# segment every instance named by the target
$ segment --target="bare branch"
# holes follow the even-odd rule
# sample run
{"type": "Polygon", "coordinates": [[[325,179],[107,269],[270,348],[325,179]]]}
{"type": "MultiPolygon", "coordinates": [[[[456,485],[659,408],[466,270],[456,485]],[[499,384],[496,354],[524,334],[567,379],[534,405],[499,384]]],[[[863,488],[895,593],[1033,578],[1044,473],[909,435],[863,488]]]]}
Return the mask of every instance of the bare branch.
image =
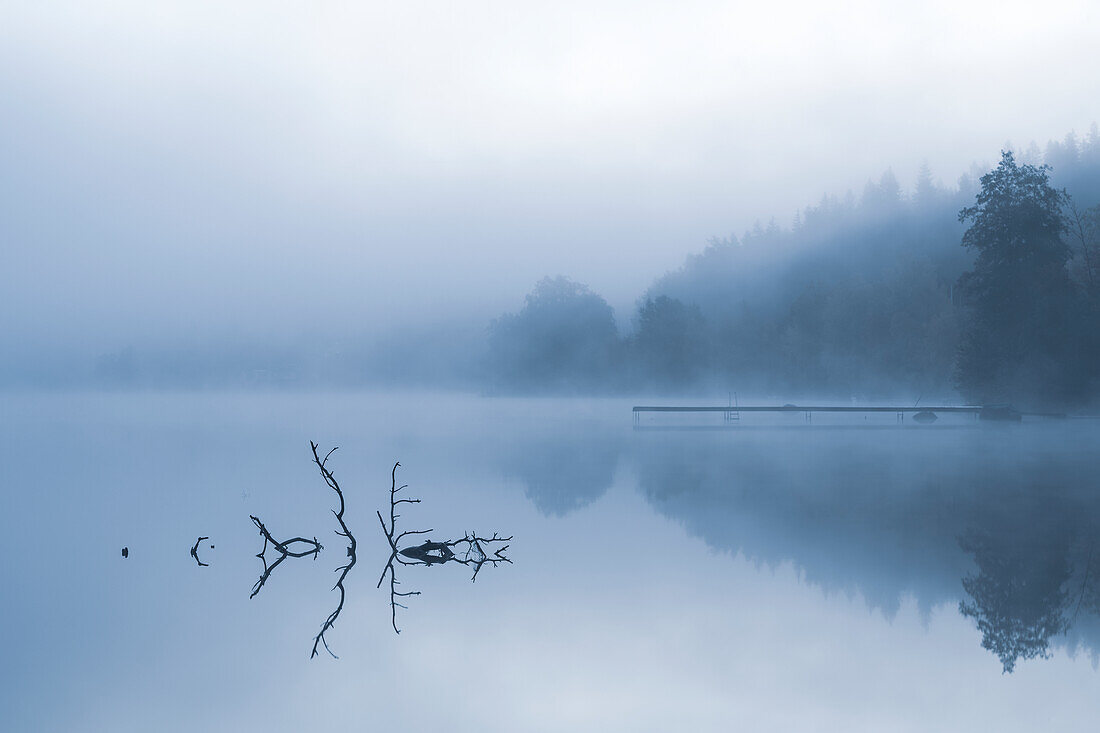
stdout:
{"type": "Polygon", "coordinates": [[[472,581],[476,581],[476,577],[485,564],[495,565],[513,562],[504,554],[512,537],[500,537],[496,532],[489,538],[480,537],[475,533],[466,533],[461,539],[439,542],[428,540],[412,547],[401,547],[401,540],[407,536],[428,534],[434,530],[405,530],[399,533],[396,529],[396,519],[401,516],[395,511],[397,505],[403,503],[420,503],[419,499],[396,499],[397,493],[408,485],[396,486],[396,469],[401,463],[396,463],[391,474],[390,507],[390,520],[388,526],[380,511],[376,512],[380,525],[390,547],[390,554],[383,568],[376,587],[380,588],[388,573],[390,585],[391,623],[396,633],[401,633],[396,621],[396,608],[408,608],[396,599],[402,597],[420,595],[419,591],[397,592],[396,565],[415,566],[432,566],[453,562],[473,568],[472,581]],[[490,556],[486,548],[493,552],[490,556]]]}
{"type": "Polygon", "coordinates": [[[1080,211],[1075,203],[1070,204],[1069,230],[1080,245],[1083,265],[1087,281],[1089,292],[1094,292],[1097,285],[1097,273],[1098,263],[1094,261],[1099,253],[1100,245],[1100,234],[1097,230],[1097,222],[1100,218],[1100,210],[1095,207],[1084,212],[1080,211]]]}
{"type": "Polygon", "coordinates": [[[282,541],[275,540],[261,520],[253,514],[249,517],[257,527],[264,539],[263,549],[256,556],[263,561],[264,569],[258,581],[253,587],[250,598],[255,597],[263,587],[274,570],[288,557],[298,558],[313,555],[314,561],[323,547],[316,539],[310,540],[300,537],[282,541]],[[269,543],[279,554],[278,559],[269,566],[266,557],[266,553],[269,543]],[[303,545],[313,549],[291,549],[299,545],[303,545]]]}
{"type": "Polygon", "coordinates": [[[400,516],[395,511],[398,504],[419,504],[421,499],[396,499],[397,493],[406,488],[407,484],[396,486],[396,469],[402,464],[395,462],[391,474],[390,507],[390,521],[388,527],[380,512],[376,512],[383,532],[391,549],[391,553],[384,566],[376,587],[380,587],[388,572],[390,579],[391,624],[398,635],[400,631],[396,623],[396,611],[397,607],[408,608],[395,600],[399,597],[419,595],[419,591],[399,592],[395,589],[399,582],[396,578],[395,564],[408,565],[427,564],[420,562],[409,562],[403,558],[399,546],[400,540],[409,535],[426,534],[433,530],[408,530],[396,534],[396,519],[400,516]]]}
{"type": "Polygon", "coordinates": [[[464,552],[462,558],[455,557],[454,561],[467,566],[474,566],[474,571],[470,581],[476,582],[476,577],[483,566],[488,563],[495,567],[502,562],[512,564],[512,561],[503,554],[510,545],[505,545],[494,551],[492,556],[488,555],[483,545],[489,545],[493,543],[510,542],[513,536],[499,537],[495,532],[491,538],[482,538],[473,533],[469,533],[462,539],[449,543],[453,548],[465,544],[464,552]]]}
{"type": "Polygon", "coordinates": [[[318,643],[323,644],[324,648],[333,658],[337,658],[328,645],[324,634],[333,627],[342,610],[345,600],[344,580],[357,561],[356,552],[357,543],[355,538],[346,524],[343,517],[345,506],[344,497],[341,489],[333,474],[326,467],[327,460],[337,448],[331,449],[322,460],[317,453],[318,446],[311,441],[311,448],[315,463],[318,467],[327,485],[335,491],[339,499],[339,511],[332,511],[342,529],[335,531],[337,535],[347,538],[349,543],[346,552],[349,562],[336,570],[340,575],[333,589],[340,592],[339,602],[333,612],[327,617],[314,641],[310,659],[318,654],[318,643]]]}
{"type": "Polygon", "coordinates": [[[209,565],[201,561],[198,556],[198,548],[200,543],[210,538],[208,537],[199,536],[194,545],[190,550],[190,554],[195,560],[199,567],[208,567],[209,565]]]}

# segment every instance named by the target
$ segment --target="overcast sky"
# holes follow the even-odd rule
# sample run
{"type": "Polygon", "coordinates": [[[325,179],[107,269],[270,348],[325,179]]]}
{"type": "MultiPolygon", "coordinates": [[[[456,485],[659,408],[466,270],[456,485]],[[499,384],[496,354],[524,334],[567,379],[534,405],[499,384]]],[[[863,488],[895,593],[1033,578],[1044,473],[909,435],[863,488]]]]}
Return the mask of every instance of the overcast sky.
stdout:
{"type": "Polygon", "coordinates": [[[190,334],[280,333],[319,321],[374,331],[439,315],[515,307],[541,275],[563,273],[588,283],[620,308],[712,235],[743,231],[757,220],[789,222],[795,211],[828,192],[844,194],[891,167],[908,188],[923,160],[948,185],[974,162],[992,162],[1007,139],[1021,146],[1086,130],[1100,118],[1100,5],[1090,1],[886,2],[389,2],[7,2],[0,9],[0,303],[4,338],[122,340],[190,334]]]}

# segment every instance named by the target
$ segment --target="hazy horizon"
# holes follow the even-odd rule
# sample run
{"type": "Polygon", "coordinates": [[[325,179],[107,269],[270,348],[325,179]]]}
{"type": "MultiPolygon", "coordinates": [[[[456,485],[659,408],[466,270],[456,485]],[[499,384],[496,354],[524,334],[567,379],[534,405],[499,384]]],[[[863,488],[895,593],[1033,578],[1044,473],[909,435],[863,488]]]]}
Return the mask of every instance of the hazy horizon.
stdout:
{"type": "Polygon", "coordinates": [[[1082,730],[1095,721],[1100,639],[1100,493],[1100,96],[1100,4],[1094,0],[874,2],[587,2],[46,0],[0,6],[0,433],[5,505],[0,719],[24,731],[313,731],[378,728],[497,731],[1082,730]]]}
{"type": "Polygon", "coordinates": [[[9,6],[0,25],[0,98],[7,132],[0,140],[0,234],[6,250],[0,339],[19,350],[112,352],[128,345],[255,340],[276,345],[317,334],[358,339],[445,319],[473,322],[516,308],[540,276],[563,274],[586,283],[625,316],[650,283],[716,237],[775,220],[782,226],[826,193],[842,196],[891,169],[906,191],[923,163],[948,188],[973,165],[988,166],[1008,140],[1021,149],[1076,131],[1082,137],[1100,116],[1100,101],[1079,91],[1100,82],[1100,68],[1091,62],[1098,10],[1087,2],[1054,3],[1037,16],[1029,3],[934,4],[906,10],[865,3],[841,12],[802,2],[759,7],[561,4],[538,6],[404,4],[398,7],[239,4],[232,12],[210,3],[9,6]]]}

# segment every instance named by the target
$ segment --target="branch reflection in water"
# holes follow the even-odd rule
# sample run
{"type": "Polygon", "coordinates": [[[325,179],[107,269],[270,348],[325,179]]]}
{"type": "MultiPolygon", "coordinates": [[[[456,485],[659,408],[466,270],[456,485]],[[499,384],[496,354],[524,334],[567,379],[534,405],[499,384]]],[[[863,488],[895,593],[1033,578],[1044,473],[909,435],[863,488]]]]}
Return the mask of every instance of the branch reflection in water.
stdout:
{"type": "MultiPolygon", "coordinates": [[[[200,543],[210,538],[206,536],[199,536],[190,550],[190,555],[196,562],[199,567],[208,567],[209,563],[202,562],[198,555],[198,550],[200,543]]],[[[214,545],[210,545],[211,549],[213,549],[214,545]]]]}
{"type": "Polygon", "coordinates": [[[475,582],[479,571],[487,564],[495,567],[500,563],[513,563],[504,555],[513,536],[502,537],[495,533],[487,538],[478,536],[476,532],[467,532],[461,539],[440,541],[427,540],[418,545],[401,548],[401,541],[408,536],[430,534],[434,529],[418,530],[407,530],[397,533],[396,520],[402,516],[395,511],[400,504],[419,504],[421,499],[398,498],[397,494],[408,486],[396,486],[396,470],[401,464],[396,462],[391,472],[389,525],[378,511],[377,516],[390,548],[390,554],[376,586],[380,588],[388,574],[390,590],[391,622],[394,632],[401,634],[395,618],[397,608],[408,608],[397,599],[421,594],[419,591],[400,591],[396,588],[400,583],[396,576],[396,566],[429,566],[453,563],[473,568],[471,582],[475,582]]]}
{"type": "Polygon", "coordinates": [[[344,520],[345,503],[343,493],[337,481],[327,466],[328,459],[337,448],[332,448],[322,460],[318,453],[318,444],[311,442],[311,447],[314,463],[318,468],[327,486],[336,492],[339,500],[339,510],[332,511],[340,527],[335,533],[347,539],[349,544],[346,550],[348,562],[335,570],[341,573],[333,589],[340,592],[339,602],[331,614],[327,617],[314,641],[310,659],[318,654],[318,643],[323,644],[326,651],[334,658],[336,657],[327,644],[325,633],[333,627],[343,608],[345,600],[344,581],[356,562],[356,540],[344,520]]]}
{"type": "Polygon", "coordinates": [[[263,561],[263,571],[259,579],[253,587],[250,598],[255,597],[264,586],[271,575],[278,566],[289,557],[298,558],[312,555],[315,561],[323,547],[315,537],[311,540],[299,537],[281,541],[275,539],[260,519],[253,515],[249,517],[257,527],[264,539],[263,549],[255,556],[263,561]],[[279,553],[279,557],[269,566],[266,555],[269,545],[279,553]],[[300,546],[305,549],[293,549],[300,546]]]}

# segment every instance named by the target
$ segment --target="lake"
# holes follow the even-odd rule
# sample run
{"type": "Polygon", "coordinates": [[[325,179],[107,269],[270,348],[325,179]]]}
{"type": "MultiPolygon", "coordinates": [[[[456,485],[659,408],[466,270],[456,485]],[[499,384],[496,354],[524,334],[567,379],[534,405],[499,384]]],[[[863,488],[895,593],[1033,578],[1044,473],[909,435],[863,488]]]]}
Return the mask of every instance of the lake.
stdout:
{"type": "Polygon", "coordinates": [[[3,483],[3,677],[0,694],[5,729],[15,731],[281,731],[410,730],[547,731],[580,730],[1016,731],[1093,729],[1099,709],[1097,655],[1100,650],[1100,421],[1075,420],[993,424],[968,421],[805,424],[801,416],[710,430],[676,422],[633,430],[629,399],[493,399],[452,393],[180,393],[0,394],[3,483]],[[391,474],[396,461],[400,495],[422,501],[398,506],[397,530],[433,530],[404,538],[402,547],[501,534],[509,561],[482,565],[473,583],[471,564],[395,565],[396,590],[420,594],[391,598],[388,579],[375,587],[392,552],[375,512],[389,519],[391,474]],[[310,659],[315,637],[339,602],[336,572],[349,558],[333,512],[339,501],[312,461],[310,440],[317,442],[345,496],[345,521],[358,543],[342,609],[320,652],[310,659]],[[250,598],[263,569],[261,535],[249,515],[257,516],[275,539],[318,539],[319,555],[286,558],[250,598]]]}

